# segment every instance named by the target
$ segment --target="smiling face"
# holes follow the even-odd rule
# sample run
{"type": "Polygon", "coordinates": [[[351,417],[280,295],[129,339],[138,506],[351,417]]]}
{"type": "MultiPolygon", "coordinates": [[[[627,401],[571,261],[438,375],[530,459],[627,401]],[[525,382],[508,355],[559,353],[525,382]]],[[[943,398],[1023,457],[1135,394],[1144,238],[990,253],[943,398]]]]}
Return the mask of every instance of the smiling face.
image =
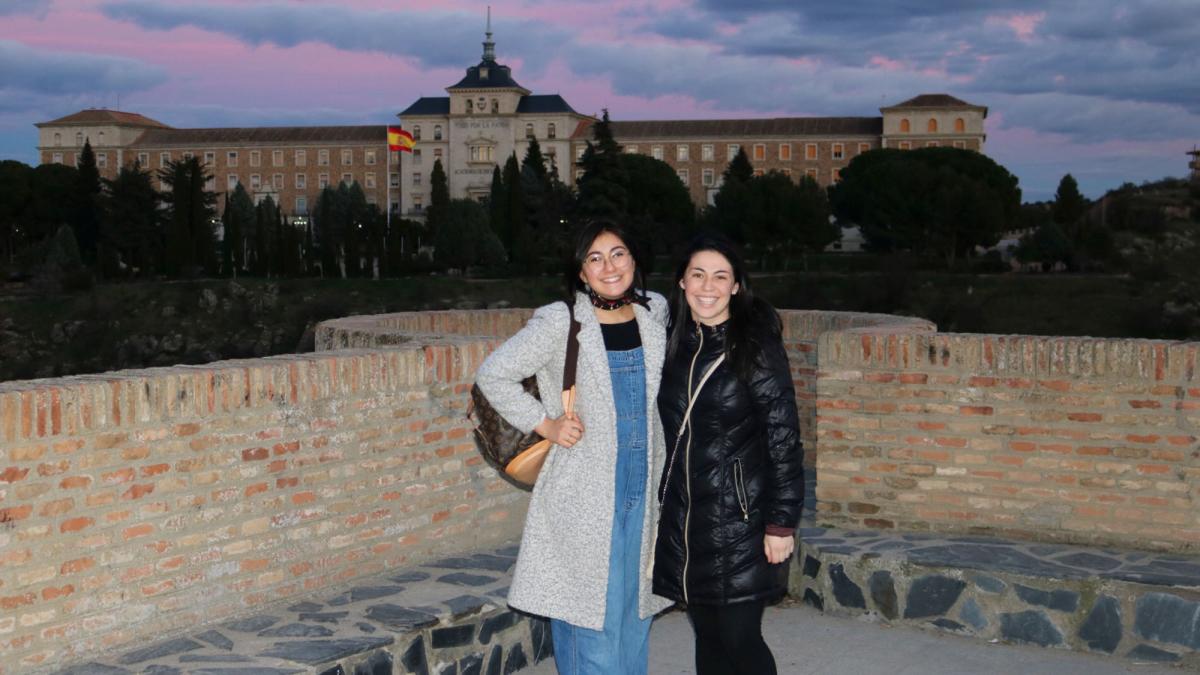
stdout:
{"type": "Polygon", "coordinates": [[[730,315],[729,307],[732,296],[738,292],[740,286],[736,283],[731,264],[726,257],[715,251],[706,250],[695,253],[691,258],[679,284],[682,290],[694,321],[710,326],[717,325],[727,320],[730,315]]]}
{"type": "Polygon", "coordinates": [[[593,290],[597,295],[610,300],[622,297],[632,285],[634,279],[635,267],[633,256],[623,241],[612,232],[603,232],[593,240],[583,261],[579,275],[581,280],[593,290]]]}

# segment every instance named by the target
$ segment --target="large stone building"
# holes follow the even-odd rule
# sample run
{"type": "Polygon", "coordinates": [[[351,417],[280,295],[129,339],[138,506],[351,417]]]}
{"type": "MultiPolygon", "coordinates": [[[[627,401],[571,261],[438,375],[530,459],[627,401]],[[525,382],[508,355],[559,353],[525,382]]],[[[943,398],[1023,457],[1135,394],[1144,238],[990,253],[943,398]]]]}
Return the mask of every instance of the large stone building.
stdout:
{"type": "MultiPolygon", "coordinates": [[[[201,157],[213,176],[209,188],[223,193],[242,183],[257,200],[271,195],[291,216],[305,216],[325,185],[358,181],[370,202],[419,219],[430,200],[430,175],[435,161],[442,160],[452,197],[483,199],[489,194],[492,172],[513,154],[523,158],[530,140],[536,138],[550,167],[563,182],[572,183],[581,173],[578,164],[597,118],[576,112],[560,95],[536,95],[516,82],[509,67],[498,63],[489,25],[482,58],[442,97],[421,97],[398,115],[416,141],[410,158],[387,150],[385,125],[355,126],[178,129],[135,113],[91,109],[38,125],[41,162],[75,163],[85,139],[91,140],[102,176],[113,177],[120,167],[135,162],[156,171],[170,161],[192,156],[201,157]]],[[[824,186],[837,181],[841,170],[858,154],[880,147],[906,149],[938,145],[984,151],[986,109],[945,94],[924,94],[880,110],[880,117],[804,117],[716,120],[613,121],[613,134],[626,152],[640,152],[668,162],[688,188],[696,204],[709,203],[719,186],[724,168],[740,148],[745,150],[757,172],[780,171],[796,178],[811,176],[824,186]]]]}

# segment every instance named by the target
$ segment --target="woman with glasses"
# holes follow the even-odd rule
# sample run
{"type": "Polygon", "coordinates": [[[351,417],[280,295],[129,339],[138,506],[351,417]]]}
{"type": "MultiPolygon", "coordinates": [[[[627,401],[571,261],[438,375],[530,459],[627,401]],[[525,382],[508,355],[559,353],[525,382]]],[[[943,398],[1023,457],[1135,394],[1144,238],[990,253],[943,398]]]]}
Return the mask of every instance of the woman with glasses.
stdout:
{"type": "Polygon", "coordinates": [[[773,655],[760,634],[765,605],[786,593],[787,566],[783,564],[791,554],[803,496],[802,455],[794,390],[778,314],[767,302],[753,295],[741,256],[725,238],[701,235],[690,244],[676,272],[671,304],[672,324],[658,404],[671,449],[660,489],[662,503],[653,576],[653,593],[685,603],[695,634],[696,672],[700,675],[772,675],[777,672],[773,655]]]}
{"type": "Polygon", "coordinates": [[[508,601],[513,608],[550,618],[557,670],[564,675],[639,675],[647,672],[649,627],[652,615],[671,603],[651,595],[648,575],[658,503],[651,497],[666,454],[655,403],[665,351],[666,302],[662,296],[645,291],[639,248],[620,225],[604,221],[589,223],[578,232],[566,276],[568,300],[580,325],[575,416],[566,416],[556,395],[540,401],[524,392],[520,381],[536,374],[540,392],[559,392],[561,387],[571,312],[563,301],[538,308],[525,327],[491,354],[477,372],[477,384],[496,410],[521,431],[534,430],[554,442],[533,490],[508,601]]]}

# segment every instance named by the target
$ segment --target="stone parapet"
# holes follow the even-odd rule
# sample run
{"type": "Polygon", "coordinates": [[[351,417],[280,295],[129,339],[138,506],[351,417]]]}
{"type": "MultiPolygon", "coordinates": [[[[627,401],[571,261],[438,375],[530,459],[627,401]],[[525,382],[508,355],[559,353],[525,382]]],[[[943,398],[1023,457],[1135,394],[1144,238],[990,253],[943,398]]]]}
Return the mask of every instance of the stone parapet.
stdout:
{"type": "Polygon", "coordinates": [[[883,328],[825,333],[820,340],[817,397],[818,521],[844,527],[995,534],[1035,540],[1121,545],[1160,550],[1193,551],[1200,542],[1200,514],[1193,505],[1200,496],[1197,442],[1200,431],[1200,376],[1196,368],[1200,344],[1142,340],[950,334],[903,334],[883,328]]]}

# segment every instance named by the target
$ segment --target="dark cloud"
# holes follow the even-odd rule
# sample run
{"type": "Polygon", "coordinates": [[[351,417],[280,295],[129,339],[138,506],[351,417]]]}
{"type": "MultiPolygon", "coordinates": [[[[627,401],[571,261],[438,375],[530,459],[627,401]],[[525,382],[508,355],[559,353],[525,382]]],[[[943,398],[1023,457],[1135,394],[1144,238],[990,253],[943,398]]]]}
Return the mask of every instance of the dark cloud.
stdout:
{"type": "MultiPolygon", "coordinates": [[[[464,45],[482,44],[485,17],[464,13],[362,10],[317,3],[293,4],[270,2],[241,5],[222,5],[131,0],[120,0],[102,5],[101,10],[110,18],[131,22],[147,28],[165,30],[188,26],[225,34],[251,45],[272,44],[284,47],[292,47],[306,42],[326,44],[341,50],[356,52],[380,52],[414,59],[422,65],[432,67],[464,67],[464,45]]],[[[520,58],[527,64],[524,70],[532,74],[539,72],[546,55],[568,40],[569,35],[562,29],[527,21],[497,19],[492,22],[499,53],[520,58]]]]}
{"type": "Polygon", "coordinates": [[[0,40],[0,92],[31,92],[36,94],[67,95],[82,93],[124,93],[149,89],[166,81],[167,73],[160,67],[128,58],[84,53],[44,51],[13,41],[0,40]]]}
{"type": "Polygon", "coordinates": [[[39,18],[44,17],[48,11],[51,4],[50,0],[3,0],[0,4],[0,16],[13,15],[32,15],[39,18]]]}

